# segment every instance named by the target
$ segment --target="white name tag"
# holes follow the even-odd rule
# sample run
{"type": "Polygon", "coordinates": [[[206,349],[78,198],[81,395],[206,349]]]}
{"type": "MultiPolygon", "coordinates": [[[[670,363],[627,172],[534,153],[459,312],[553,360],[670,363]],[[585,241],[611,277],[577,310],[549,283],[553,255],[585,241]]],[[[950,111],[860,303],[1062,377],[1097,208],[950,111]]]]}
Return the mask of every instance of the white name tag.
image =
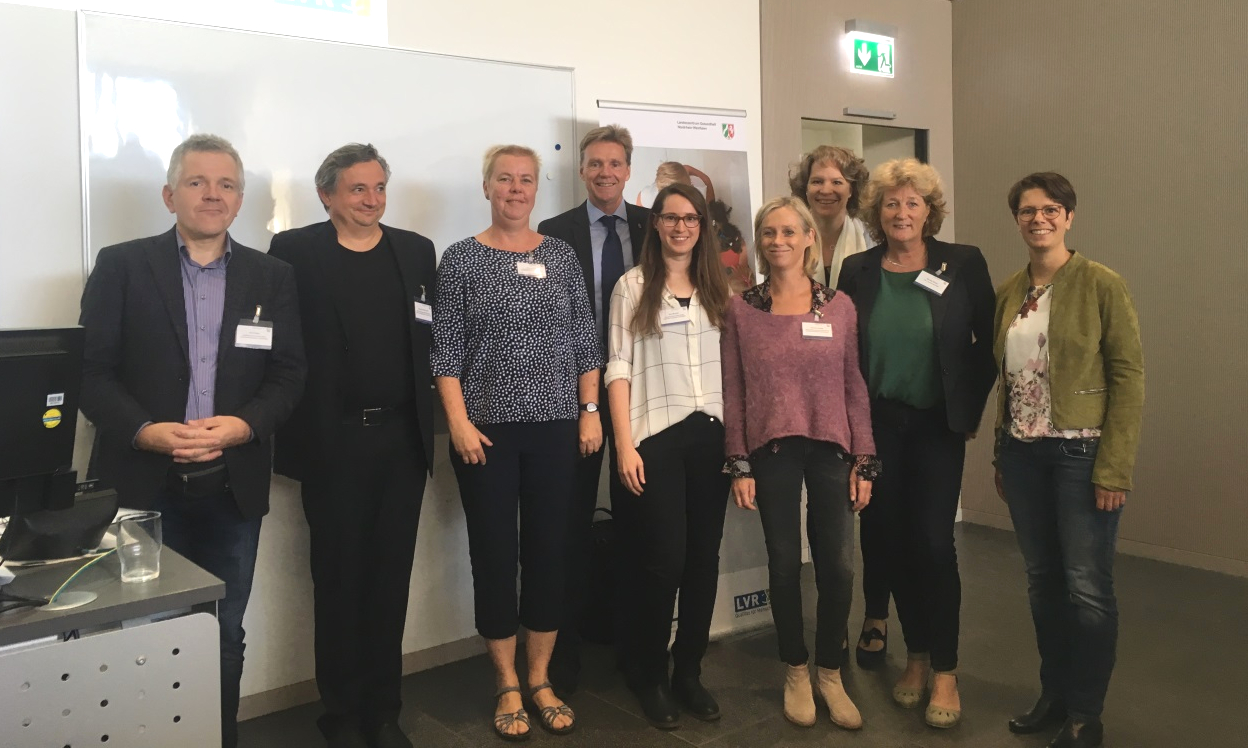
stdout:
{"type": "Polygon", "coordinates": [[[271,350],[273,339],[273,326],[271,322],[261,321],[257,322],[249,319],[243,319],[236,329],[235,346],[241,348],[271,350]]]}
{"type": "Polygon", "coordinates": [[[802,337],[808,339],[831,339],[833,335],[832,327],[831,323],[802,322],[802,337]]]}
{"type": "Polygon", "coordinates": [[[660,321],[661,325],[678,324],[684,324],[690,321],[688,309],[681,307],[679,308],[665,308],[660,310],[660,321]]]}
{"type": "Polygon", "coordinates": [[[939,277],[923,269],[913,283],[914,284],[938,296],[942,296],[949,285],[949,281],[939,277]]]}
{"type": "Polygon", "coordinates": [[[414,307],[415,319],[421,322],[427,323],[431,323],[433,319],[433,311],[431,305],[418,301],[414,301],[414,307]]]}
{"type": "Polygon", "coordinates": [[[544,265],[539,263],[522,262],[518,262],[516,266],[519,275],[543,280],[546,276],[546,269],[544,265]]]}

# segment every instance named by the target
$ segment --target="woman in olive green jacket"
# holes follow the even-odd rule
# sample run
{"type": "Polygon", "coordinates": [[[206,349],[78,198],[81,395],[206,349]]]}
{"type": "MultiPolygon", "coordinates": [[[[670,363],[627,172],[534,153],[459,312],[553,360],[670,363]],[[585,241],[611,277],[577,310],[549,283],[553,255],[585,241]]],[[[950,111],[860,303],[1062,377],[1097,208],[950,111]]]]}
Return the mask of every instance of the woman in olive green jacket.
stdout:
{"type": "Polygon", "coordinates": [[[1124,280],[1113,271],[1066,248],[1065,234],[1072,224],[1076,200],[1073,186],[1058,173],[1036,173],[1022,179],[1009,191],[1009,204],[1029,253],[1029,265],[1002,284],[997,293],[994,352],[1003,376],[997,403],[997,489],[1008,505],[1027,569],[1030,601],[1041,660],[1041,696],[1031,711],[1009,721],[1010,731],[1027,734],[1062,724],[1051,748],[1082,748],[1102,745],[1100,716],[1115,658],[1118,625],[1112,571],[1118,523],[1129,490],[1140,430],[1144,385],[1143,361],[1137,316],[1124,280]]]}

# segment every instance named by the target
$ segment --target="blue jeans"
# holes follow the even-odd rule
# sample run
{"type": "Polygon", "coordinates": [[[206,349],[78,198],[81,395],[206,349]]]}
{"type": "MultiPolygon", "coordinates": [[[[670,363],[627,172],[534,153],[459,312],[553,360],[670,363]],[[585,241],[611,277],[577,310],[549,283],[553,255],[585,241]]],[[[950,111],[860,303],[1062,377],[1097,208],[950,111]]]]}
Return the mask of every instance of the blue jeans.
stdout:
{"type": "Polygon", "coordinates": [[[1030,602],[1041,662],[1041,688],[1064,702],[1071,717],[1083,721],[1099,719],[1115,661],[1119,618],[1113,586],[1113,563],[1121,509],[1111,512],[1097,509],[1091,475],[1100,441],[1096,439],[1043,439],[1030,443],[1005,437],[998,458],[1004,490],[1028,576],[1030,602]]]}
{"type": "Polygon", "coordinates": [[[196,500],[181,498],[162,492],[154,508],[162,513],[163,543],[168,547],[225,582],[225,597],[218,602],[217,615],[220,628],[220,655],[222,746],[232,748],[237,745],[237,715],[244,658],[244,637],[243,620],[252,585],[262,519],[244,519],[239,511],[231,492],[222,495],[196,500]]]}

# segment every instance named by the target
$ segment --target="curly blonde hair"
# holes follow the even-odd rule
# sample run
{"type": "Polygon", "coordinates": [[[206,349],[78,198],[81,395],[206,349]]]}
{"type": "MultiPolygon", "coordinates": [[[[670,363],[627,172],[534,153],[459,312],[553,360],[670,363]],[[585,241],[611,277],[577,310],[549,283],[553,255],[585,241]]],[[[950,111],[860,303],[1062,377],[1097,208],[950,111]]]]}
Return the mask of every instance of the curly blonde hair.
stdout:
{"type": "Polygon", "coordinates": [[[939,232],[948,213],[941,180],[934,168],[913,158],[888,160],[874,170],[864,192],[859,216],[876,242],[886,241],[880,214],[885,192],[908,186],[921,195],[929,208],[929,213],[922,230],[923,238],[933,236],[939,232]]]}
{"type": "Polygon", "coordinates": [[[755,248],[759,248],[756,254],[756,262],[759,273],[766,277],[770,277],[771,267],[761,246],[760,238],[762,225],[767,216],[779,209],[788,208],[794,211],[798,217],[804,232],[813,232],[813,243],[805,249],[803,265],[806,275],[813,277],[817,270],[819,258],[818,254],[822,245],[818,228],[812,215],[803,200],[792,196],[782,196],[770,200],[761,207],[755,216],[754,227],[755,248]]]}

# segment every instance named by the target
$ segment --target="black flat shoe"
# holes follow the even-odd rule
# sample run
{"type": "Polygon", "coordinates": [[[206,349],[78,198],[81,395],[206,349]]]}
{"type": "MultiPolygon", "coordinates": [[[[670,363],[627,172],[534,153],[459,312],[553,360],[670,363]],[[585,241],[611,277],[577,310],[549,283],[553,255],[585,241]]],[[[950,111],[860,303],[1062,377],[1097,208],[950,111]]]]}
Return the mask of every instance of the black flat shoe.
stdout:
{"type": "Polygon", "coordinates": [[[640,687],[632,689],[639,701],[644,715],[651,725],[659,729],[672,730],[680,727],[680,711],[671,689],[667,683],[640,687]]]}
{"type": "Polygon", "coordinates": [[[414,748],[413,744],[396,722],[389,721],[382,723],[367,731],[366,736],[370,748],[414,748]]]}
{"type": "Polygon", "coordinates": [[[1103,725],[1099,721],[1080,723],[1068,718],[1057,735],[1049,744],[1048,748],[1097,748],[1103,744],[1103,725]]]}
{"type": "Polygon", "coordinates": [[[1067,715],[1066,708],[1057,697],[1043,693],[1029,712],[1016,716],[1009,721],[1008,726],[1011,732],[1017,734],[1030,734],[1042,731],[1052,726],[1060,724],[1066,720],[1067,715]]]}
{"type": "Polygon", "coordinates": [[[704,688],[699,679],[673,679],[671,690],[675,699],[683,710],[700,720],[709,722],[719,720],[721,716],[720,708],[713,696],[704,688]]]}
{"type": "Polygon", "coordinates": [[[858,666],[865,669],[876,669],[885,663],[887,655],[887,631],[881,631],[873,627],[862,632],[856,650],[855,655],[858,666]],[[864,649],[864,646],[869,646],[875,640],[883,642],[883,646],[879,650],[875,651],[864,649]]]}

